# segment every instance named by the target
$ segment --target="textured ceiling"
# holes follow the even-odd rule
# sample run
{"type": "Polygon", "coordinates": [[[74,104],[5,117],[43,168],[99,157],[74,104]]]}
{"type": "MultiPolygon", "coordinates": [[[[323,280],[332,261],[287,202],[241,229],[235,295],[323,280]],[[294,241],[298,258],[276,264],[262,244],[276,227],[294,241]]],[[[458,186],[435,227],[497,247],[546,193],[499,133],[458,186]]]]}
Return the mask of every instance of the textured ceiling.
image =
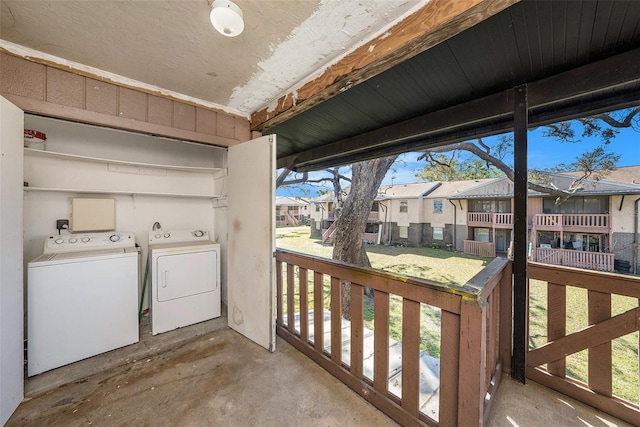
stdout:
{"type": "Polygon", "coordinates": [[[421,0],[390,1],[386,0],[235,0],[244,13],[245,31],[238,37],[228,38],[216,33],[209,21],[210,2],[206,0],[99,1],[1,0],[0,39],[41,52],[225,107],[229,111],[247,115],[267,105],[273,100],[357,45],[377,34],[392,22],[425,2],[421,0]]]}

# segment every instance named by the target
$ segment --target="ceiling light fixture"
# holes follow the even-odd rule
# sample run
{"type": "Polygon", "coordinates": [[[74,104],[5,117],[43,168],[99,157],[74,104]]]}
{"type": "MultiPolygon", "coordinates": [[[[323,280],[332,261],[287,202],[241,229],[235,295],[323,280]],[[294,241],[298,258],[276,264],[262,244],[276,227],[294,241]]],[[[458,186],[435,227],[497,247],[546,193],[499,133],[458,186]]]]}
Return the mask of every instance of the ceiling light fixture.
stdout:
{"type": "Polygon", "coordinates": [[[216,30],[225,36],[230,37],[235,37],[242,33],[244,27],[243,14],[240,8],[236,4],[229,0],[214,0],[211,5],[212,9],[210,15],[210,19],[213,26],[216,30]]]}

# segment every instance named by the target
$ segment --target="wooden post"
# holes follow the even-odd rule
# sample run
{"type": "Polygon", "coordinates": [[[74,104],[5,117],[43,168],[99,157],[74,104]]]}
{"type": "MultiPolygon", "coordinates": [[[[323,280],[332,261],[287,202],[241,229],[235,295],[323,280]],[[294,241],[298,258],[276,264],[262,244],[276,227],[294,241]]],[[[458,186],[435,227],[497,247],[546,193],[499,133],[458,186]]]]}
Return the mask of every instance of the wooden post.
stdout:
{"type": "Polygon", "coordinates": [[[467,301],[463,299],[461,304],[460,321],[459,371],[458,420],[457,426],[482,426],[484,421],[485,376],[486,350],[486,335],[487,331],[484,301],[467,301]]]}
{"type": "Polygon", "coordinates": [[[512,377],[522,383],[526,383],[526,358],[528,339],[527,335],[528,311],[527,256],[527,203],[528,199],[527,156],[528,107],[527,102],[527,85],[522,85],[514,89],[514,224],[514,304],[512,377]]]}

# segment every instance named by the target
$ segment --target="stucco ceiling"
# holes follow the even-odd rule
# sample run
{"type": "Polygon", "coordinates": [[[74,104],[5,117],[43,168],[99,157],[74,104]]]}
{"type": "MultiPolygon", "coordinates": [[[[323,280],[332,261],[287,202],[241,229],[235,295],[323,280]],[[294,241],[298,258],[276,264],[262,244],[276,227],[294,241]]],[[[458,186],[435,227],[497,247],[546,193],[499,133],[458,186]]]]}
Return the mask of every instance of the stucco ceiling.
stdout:
{"type": "Polygon", "coordinates": [[[427,2],[421,0],[235,0],[244,13],[245,31],[237,38],[227,38],[216,32],[209,21],[210,0],[96,1],[2,0],[0,38],[4,48],[15,48],[14,44],[68,61],[90,67],[217,105],[230,112],[247,115],[268,105],[284,93],[289,92],[356,46],[381,33],[391,24],[427,2]]]}

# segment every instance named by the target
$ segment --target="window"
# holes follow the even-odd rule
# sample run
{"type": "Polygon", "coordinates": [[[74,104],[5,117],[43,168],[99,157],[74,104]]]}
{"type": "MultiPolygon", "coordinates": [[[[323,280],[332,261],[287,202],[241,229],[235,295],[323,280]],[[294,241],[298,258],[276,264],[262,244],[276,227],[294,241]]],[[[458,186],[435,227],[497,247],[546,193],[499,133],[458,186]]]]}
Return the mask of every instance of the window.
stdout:
{"type": "Polygon", "coordinates": [[[434,227],[433,230],[433,239],[436,240],[443,240],[443,228],[441,227],[434,227]]]}
{"type": "Polygon", "coordinates": [[[399,237],[402,238],[408,238],[408,226],[399,226],[399,237]]]}
{"type": "Polygon", "coordinates": [[[316,230],[321,230],[321,222],[315,222],[315,226],[316,230]]]}
{"type": "Polygon", "coordinates": [[[378,212],[379,210],[379,203],[377,202],[373,202],[371,209],[371,212],[378,212]]]}
{"type": "Polygon", "coordinates": [[[404,213],[408,212],[408,201],[404,200],[401,200],[400,203],[399,212],[404,212],[404,213]]]}
{"type": "Polygon", "coordinates": [[[298,209],[298,207],[296,206],[288,206],[288,211],[297,211],[298,209]]]}
{"type": "Polygon", "coordinates": [[[320,212],[320,206],[321,205],[317,204],[315,206],[315,212],[320,212]]]}
{"type": "Polygon", "coordinates": [[[439,200],[433,200],[433,212],[436,213],[442,213],[443,211],[443,204],[442,200],[438,199],[439,200]]]}

